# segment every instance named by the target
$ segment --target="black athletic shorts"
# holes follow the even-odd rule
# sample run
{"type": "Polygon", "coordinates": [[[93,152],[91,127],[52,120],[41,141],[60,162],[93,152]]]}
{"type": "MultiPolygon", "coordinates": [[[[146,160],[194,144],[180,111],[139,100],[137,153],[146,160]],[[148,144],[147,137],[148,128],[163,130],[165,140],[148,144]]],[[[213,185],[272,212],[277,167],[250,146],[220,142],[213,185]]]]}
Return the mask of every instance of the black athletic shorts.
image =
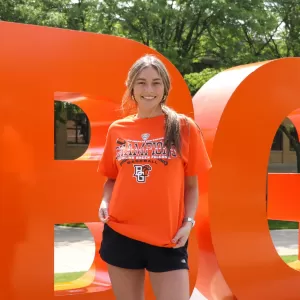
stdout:
{"type": "Polygon", "coordinates": [[[174,249],[174,248],[159,247],[129,238],[115,231],[106,224],[104,224],[103,237],[99,253],[103,261],[111,265],[128,269],[146,269],[151,272],[163,272],[181,269],[189,269],[188,264],[188,251],[187,253],[188,242],[182,247],[174,249]]]}

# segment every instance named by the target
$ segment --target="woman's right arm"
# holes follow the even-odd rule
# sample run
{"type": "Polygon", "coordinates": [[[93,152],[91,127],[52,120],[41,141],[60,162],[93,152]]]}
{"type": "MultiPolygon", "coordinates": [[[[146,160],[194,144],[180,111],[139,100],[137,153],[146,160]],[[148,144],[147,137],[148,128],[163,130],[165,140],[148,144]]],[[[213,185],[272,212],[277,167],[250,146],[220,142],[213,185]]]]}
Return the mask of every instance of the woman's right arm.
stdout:
{"type": "Polygon", "coordinates": [[[99,210],[99,219],[100,217],[101,222],[105,223],[107,222],[109,218],[108,211],[109,204],[114,186],[115,182],[115,179],[112,179],[108,178],[105,183],[103,189],[103,193],[101,202],[99,210]]]}

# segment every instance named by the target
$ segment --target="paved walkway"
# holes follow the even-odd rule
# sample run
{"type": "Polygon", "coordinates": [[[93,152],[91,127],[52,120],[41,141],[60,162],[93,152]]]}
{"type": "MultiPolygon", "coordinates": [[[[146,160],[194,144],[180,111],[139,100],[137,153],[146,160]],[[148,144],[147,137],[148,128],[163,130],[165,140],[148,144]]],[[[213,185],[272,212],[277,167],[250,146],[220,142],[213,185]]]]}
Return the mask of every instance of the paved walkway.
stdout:
{"type": "MultiPolygon", "coordinates": [[[[93,262],[95,247],[94,241],[88,229],[55,226],[54,261],[54,269],[55,273],[84,271],[88,270],[92,263],[93,262]]],[[[272,239],[279,254],[282,255],[298,255],[298,230],[276,230],[271,232],[272,239]]]]}

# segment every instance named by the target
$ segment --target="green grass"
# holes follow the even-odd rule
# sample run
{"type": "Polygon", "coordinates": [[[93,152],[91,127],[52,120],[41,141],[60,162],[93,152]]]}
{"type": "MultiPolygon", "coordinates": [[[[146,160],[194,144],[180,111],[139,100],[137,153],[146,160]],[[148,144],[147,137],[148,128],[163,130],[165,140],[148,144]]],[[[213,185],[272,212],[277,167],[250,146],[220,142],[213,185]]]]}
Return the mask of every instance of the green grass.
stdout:
{"type": "MultiPolygon", "coordinates": [[[[297,222],[284,221],[274,220],[268,220],[269,229],[271,230],[290,229],[298,229],[299,227],[299,223],[297,222]]],[[[55,224],[58,225],[72,227],[87,228],[87,226],[83,223],[63,223],[61,224],[55,224]]]]}
{"type": "Polygon", "coordinates": [[[299,227],[299,223],[297,222],[284,221],[272,220],[268,220],[269,228],[270,230],[274,230],[291,229],[298,229],[299,227]]]}
{"type": "MultiPolygon", "coordinates": [[[[283,221],[273,220],[269,220],[268,222],[270,231],[271,230],[290,229],[298,229],[299,227],[299,223],[297,222],[283,221]]],[[[59,273],[55,274],[54,279],[55,283],[66,282],[74,280],[79,278],[86,272],[81,272],[59,273]]],[[[56,224],[59,225],[71,227],[75,227],[86,228],[85,224],[83,223],[65,223],[61,224],[56,224]]],[[[282,256],[282,259],[287,263],[293,262],[299,258],[295,255],[291,255],[293,256],[282,256]]]]}
{"type": "MultiPolygon", "coordinates": [[[[274,220],[268,220],[269,229],[271,230],[290,229],[298,229],[299,227],[299,223],[297,222],[284,221],[274,220]]],[[[72,227],[87,228],[87,226],[83,223],[63,223],[61,224],[55,224],[58,225],[72,227]]]]}
{"type": "MultiPolygon", "coordinates": [[[[81,272],[60,273],[56,273],[54,276],[54,282],[56,283],[67,282],[80,278],[84,273],[85,275],[85,271],[83,271],[81,272]]],[[[289,263],[297,260],[299,256],[295,255],[289,255],[287,256],[281,256],[284,262],[289,263]]]]}
{"type": "Polygon", "coordinates": [[[80,277],[87,272],[83,271],[81,272],[76,272],[62,273],[58,273],[54,274],[54,281],[55,283],[66,282],[74,280],[80,278],[80,277]]]}
{"type": "Polygon", "coordinates": [[[281,256],[281,257],[283,260],[284,261],[287,263],[290,263],[295,261],[298,260],[298,256],[296,255],[289,255],[287,256],[281,256]]]}
{"type": "Polygon", "coordinates": [[[63,226],[72,227],[87,228],[87,226],[83,223],[63,223],[59,224],[54,224],[56,225],[63,226]]]}

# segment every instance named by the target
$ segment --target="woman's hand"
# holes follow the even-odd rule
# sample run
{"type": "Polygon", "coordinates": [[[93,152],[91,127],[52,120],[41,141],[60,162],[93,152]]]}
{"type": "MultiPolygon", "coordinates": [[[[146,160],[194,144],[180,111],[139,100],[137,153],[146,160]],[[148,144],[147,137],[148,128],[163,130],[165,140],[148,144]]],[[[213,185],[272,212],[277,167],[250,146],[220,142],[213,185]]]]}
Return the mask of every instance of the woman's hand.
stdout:
{"type": "Polygon", "coordinates": [[[178,248],[183,247],[186,243],[189,237],[192,227],[192,226],[191,222],[187,222],[183,224],[183,225],[178,231],[175,236],[172,240],[172,244],[173,243],[177,245],[172,248],[178,248]]]}
{"type": "Polygon", "coordinates": [[[109,216],[108,212],[109,202],[108,202],[104,200],[102,200],[99,210],[99,218],[101,222],[105,223],[109,220],[109,216]]]}
{"type": "Polygon", "coordinates": [[[108,209],[110,201],[115,182],[115,180],[113,179],[108,178],[105,183],[103,188],[103,192],[102,199],[99,209],[99,217],[100,221],[104,223],[108,222],[109,218],[108,209]]]}

